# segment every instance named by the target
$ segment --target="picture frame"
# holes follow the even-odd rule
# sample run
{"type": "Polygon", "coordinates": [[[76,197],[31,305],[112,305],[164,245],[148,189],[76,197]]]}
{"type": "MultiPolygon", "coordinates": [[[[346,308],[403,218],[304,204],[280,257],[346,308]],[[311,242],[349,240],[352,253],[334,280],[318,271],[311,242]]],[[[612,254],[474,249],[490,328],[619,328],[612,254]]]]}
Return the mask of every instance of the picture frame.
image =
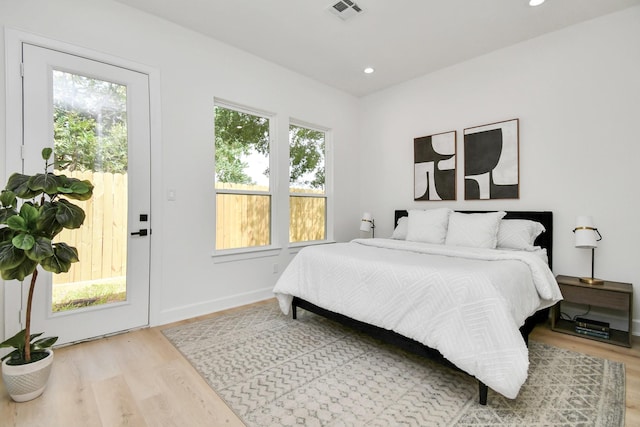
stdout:
{"type": "Polygon", "coordinates": [[[457,159],[456,155],[457,135],[456,130],[422,137],[414,138],[414,200],[423,201],[456,200],[456,165],[457,159]]]}
{"type": "Polygon", "coordinates": [[[464,129],[464,176],[465,200],[519,199],[519,118],[464,129]]]}

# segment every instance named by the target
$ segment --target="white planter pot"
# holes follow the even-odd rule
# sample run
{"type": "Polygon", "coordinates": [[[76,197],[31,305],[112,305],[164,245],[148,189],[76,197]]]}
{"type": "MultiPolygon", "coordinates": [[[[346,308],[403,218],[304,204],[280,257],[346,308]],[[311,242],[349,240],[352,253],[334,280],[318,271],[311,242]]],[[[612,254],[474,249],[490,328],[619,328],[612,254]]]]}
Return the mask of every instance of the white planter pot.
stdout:
{"type": "Polygon", "coordinates": [[[52,350],[45,350],[49,353],[47,357],[39,361],[23,365],[7,365],[8,358],[2,362],[2,376],[7,391],[13,400],[17,402],[24,402],[34,399],[42,394],[46,386],[51,370],[54,356],[52,350]]]}

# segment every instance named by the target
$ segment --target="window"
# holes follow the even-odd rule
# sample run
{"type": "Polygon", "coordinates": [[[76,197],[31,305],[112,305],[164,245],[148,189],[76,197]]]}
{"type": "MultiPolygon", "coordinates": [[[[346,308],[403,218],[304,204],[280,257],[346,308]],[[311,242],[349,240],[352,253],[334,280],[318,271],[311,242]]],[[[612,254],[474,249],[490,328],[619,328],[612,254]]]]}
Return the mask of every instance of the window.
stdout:
{"type": "Polygon", "coordinates": [[[216,101],[215,110],[215,178],[216,200],[216,250],[234,249],[267,246],[271,244],[271,213],[270,166],[269,159],[272,121],[267,115],[222,103],[216,101]]]}
{"type": "Polygon", "coordinates": [[[325,167],[326,135],[324,131],[297,124],[291,124],[289,130],[289,151],[290,155],[289,186],[290,213],[289,224],[289,241],[293,243],[322,240],[326,240],[327,228],[326,216],[327,208],[327,199],[325,185],[325,167]]]}

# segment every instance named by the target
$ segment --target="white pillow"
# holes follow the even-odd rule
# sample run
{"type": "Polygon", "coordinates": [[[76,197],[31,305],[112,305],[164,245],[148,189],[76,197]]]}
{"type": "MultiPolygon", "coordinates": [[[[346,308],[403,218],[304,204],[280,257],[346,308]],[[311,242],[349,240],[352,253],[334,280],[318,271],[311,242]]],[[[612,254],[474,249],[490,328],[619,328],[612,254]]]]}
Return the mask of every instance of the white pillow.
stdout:
{"type": "Polygon", "coordinates": [[[410,210],[408,217],[408,226],[406,240],[411,241],[440,244],[444,243],[447,231],[449,217],[451,210],[447,208],[438,208],[440,209],[420,210],[410,210]]]}
{"type": "Polygon", "coordinates": [[[497,247],[522,250],[532,251],[537,249],[534,245],[535,240],[542,232],[546,231],[543,225],[538,222],[529,220],[509,219],[505,220],[503,219],[500,224],[498,235],[497,247]]]}
{"type": "Polygon", "coordinates": [[[506,214],[504,211],[496,212],[469,214],[455,212],[450,215],[449,220],[449,224],[445,244],[455,246],[460,246],[495,249],[497,244],[497,236],[501,220],[506,214]]]}
{"type": "Polygon", "coordinates": [[[392,239],[405,240],[407,236],[408,226],[408,218],[409,217],[406,216],[399,218],[398,221],[396,228],[395,228],[391,237],[392,239]]]}

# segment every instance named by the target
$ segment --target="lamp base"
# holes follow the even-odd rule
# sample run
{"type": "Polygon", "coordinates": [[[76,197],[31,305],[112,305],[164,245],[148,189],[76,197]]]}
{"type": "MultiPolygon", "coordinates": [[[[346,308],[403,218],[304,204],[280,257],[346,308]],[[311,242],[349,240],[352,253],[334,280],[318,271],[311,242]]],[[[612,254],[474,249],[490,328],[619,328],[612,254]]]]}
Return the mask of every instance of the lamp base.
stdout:
{"type": "Polygon", "coordinates": [[[581,281],[580,282],[592,285],[600,285],[604,284],[604,280],[595,278],[583,277],[579,279],[581,281]]]}

